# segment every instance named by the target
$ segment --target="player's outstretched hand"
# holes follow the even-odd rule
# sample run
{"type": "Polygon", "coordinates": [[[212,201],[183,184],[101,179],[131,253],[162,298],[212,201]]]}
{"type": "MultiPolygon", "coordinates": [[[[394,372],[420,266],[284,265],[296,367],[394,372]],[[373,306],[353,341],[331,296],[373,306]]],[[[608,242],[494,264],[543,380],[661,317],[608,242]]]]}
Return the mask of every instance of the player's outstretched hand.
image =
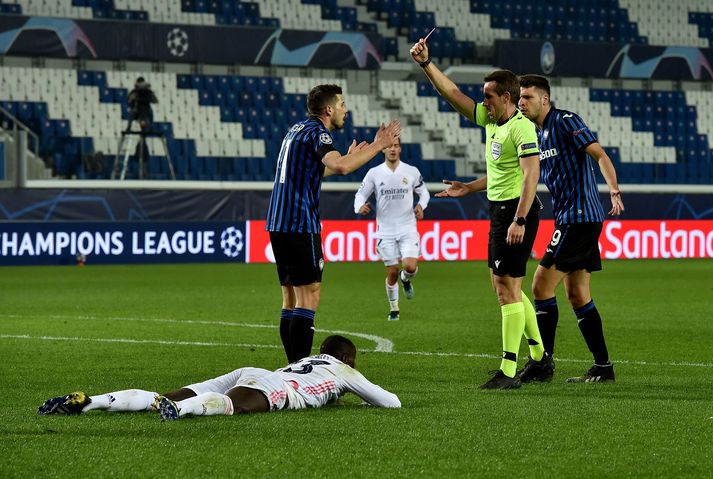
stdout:
{"type": "Polygon", "coordinates": [[[389,147],[394,144],[395,140],[399,137],[401,129],[400,121],[394,119],[386,126],[382,123],[375,136],[374,141],[382,150],[389,147]]]}
{"type": "Polygon", "coordinates": [[[467,195],[470,191],[466,185],[466,184],[459,181],[453,180],[443,180],[444,184],[450,185],[447,189],[441,192],[435,194],[435,196],[440,198],[451,197],[461,197],[467,195]]]}
{"type": "Polygon", "coordinates": [[[356,153],[362,150],[367,146],[369,145],[369,143],[365,141],[360,142],[362,143],[357,144],[356,140],[353,140],[351,144],[348,149],[348,154],[356,153]]]}
{"type": "Polygon", "coordinates": [[[422,38],[418,42],[413,45],[410,49],[410,53],[414,61],[418,63],[422,63],[426,61],[429,57],[429,52],[428,47],[426,43],[422,38]]]}
{"type": "Polygon", "coordinates": [[[361,206],[358,212],[359,214],[364,215],[369,214],[371,211],[370,205],[367,203],[365,203],[365,204],[361,206]]]}
{"type": "Polygon", "coordinates": [[[612,207],[608,214],[610,215],[617,216],[621,214],[624,210],[624,207],[620,190],[611,190],[610,195],[612,207]]]}
{"type": "Polygon", "coordinates": [[[414,209],[415,216],[417,220],[422,220],[424,217],[423,209],[421,205],[419,204],[418,203],[414,209]]]}

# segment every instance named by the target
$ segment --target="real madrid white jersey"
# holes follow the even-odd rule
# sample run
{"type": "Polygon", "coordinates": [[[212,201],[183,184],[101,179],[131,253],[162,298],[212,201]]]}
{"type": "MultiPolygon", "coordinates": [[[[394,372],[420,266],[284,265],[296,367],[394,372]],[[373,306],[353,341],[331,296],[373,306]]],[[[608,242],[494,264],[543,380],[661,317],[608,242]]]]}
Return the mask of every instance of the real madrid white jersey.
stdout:
{"type": "Polygon", "coordinates": [[[385,162],[368,171],[360,187],[355,196],[354,205],[354,211],[357,212],[368,200],[372,193],[374,193],[376,201],[377,238],[391,238],[407,232],[416,231],[416,220],[413,208],[413,194],[417,194],[419,198],[418,204],[425,210],[430,199],[430,195],[418,169],[401,161],[393,172],[385,162]]]}
{"type": "Polygon", "coordinates": [[[304,358],[276,371],[288,385],[288,390],[292,388],[297,395],[287,395],[290,399],[290,408],[297,409],[304,407],[320,407],[350,392],[355,394],[368,403],[375,406],[397,408],[402,406],[397,396],[370,382],[357,370],[327,354],[321,354],[304,358]],[[295,400],[305,402],[298,405],[292,404],[295,400]]]}

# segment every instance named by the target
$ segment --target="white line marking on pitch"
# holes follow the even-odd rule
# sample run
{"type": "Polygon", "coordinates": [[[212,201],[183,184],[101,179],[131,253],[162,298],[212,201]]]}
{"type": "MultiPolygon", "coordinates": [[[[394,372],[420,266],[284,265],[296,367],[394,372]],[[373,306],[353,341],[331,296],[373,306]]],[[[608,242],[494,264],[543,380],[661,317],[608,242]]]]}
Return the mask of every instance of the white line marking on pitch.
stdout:
{"type": "MultiPolygon", "coordinates": [[[[117,321],[151,322],[158,323],[185,324],[197,324],[236,327],[261,328],[278,329],[277,325],[256,324],[219,321],[197,320],[184,320],[153,318],[107,317],[84,316],[86,315],[72,316],[66,315],[32,316],[12,315],[0,314],[0,317],[21,318],[32,317],[56,319],[106,320],[117,321]]],[[[316,329],[316,332],[322,332],[332,334],[338,334],[356,336],[374,342],[376,352],[392,352],[394,346],[393,342],[385,338],[374,335],[349,331],[337,331],[320,329],[316,329]]]]}
{"type": "MultiPolygon", "coordinates": [[[[281,349],[279,345],[232,343],[206,342],[155,340],[149,340],[122,338],[93,338],[71,337],[39,336],[0,334],[0,339],[14,339],[58,341],[78,341],[112,343],[145,344],[177,345],[182,346],[233,347],[281,349]]],[[[430,352],[384,351],[365,349],[361,351],[401,355],[443,357],[458,357],[488,359],[500,359],[499,355],[472,353],[430,352]]],[[[705,363],[676,361],[672,362],[654,362],[630,360],[616,360],[616,364],[626,364],[646,366],[673,366],[696,367],[713,368],[713,364],[705,363]]],[[[589,363],[589,360],[564,358],[556,358],[560,362],[589,363]]],[[[340,334],[355,334],[350,332],[340,331],[320,331],[340,334]]],[[[263,325],[258,325],[262,327],[270,327],[263,325]]],[[[236,326],[236,323],[229,323],[236,326]]]]}

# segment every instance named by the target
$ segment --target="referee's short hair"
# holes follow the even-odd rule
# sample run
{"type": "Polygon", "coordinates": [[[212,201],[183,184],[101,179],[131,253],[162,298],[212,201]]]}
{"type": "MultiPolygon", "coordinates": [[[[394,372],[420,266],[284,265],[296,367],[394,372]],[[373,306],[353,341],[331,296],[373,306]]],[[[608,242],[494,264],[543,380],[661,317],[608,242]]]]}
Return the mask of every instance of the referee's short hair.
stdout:
{"type": "Polygon", "coordinates": [[[310,115],[321,115],[326,106],[334,104],[337,95],[342,94],[342,89],[339,85],[329,84],[325,84],[321,85],[318,85],[311,89],[307,98],[307,108],[310,115]]]}
{"type": "Polygon", "coordinates": [[[497,70],[487,75],[484,79],[485,82],[494,82],[496,85],[495,90],[497,94],[502,96],[506,91],[510,93],[513,104],[517,104],[519,100],[519,90],[520,86],[518,77],[512,71],[506,70],[497,70]]]}
{"type": "Polygon", "coordinates": [[[550,96],[550,85],[548,80],[544,76],[533,74],[528,74],[520,76],[520,87],[525,88],[534,87],[543,91],[547,93],[548,96],[550,96]]]}

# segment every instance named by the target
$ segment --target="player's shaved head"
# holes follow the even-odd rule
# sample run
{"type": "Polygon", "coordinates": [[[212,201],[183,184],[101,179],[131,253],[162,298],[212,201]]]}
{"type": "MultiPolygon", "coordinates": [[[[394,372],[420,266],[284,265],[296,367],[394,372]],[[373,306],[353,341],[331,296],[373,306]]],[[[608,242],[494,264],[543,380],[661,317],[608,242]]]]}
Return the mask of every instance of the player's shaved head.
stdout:
{"type": "Polygon", "coordinates": [[[356,347],[351,340],[340,335],[330,335],[322,343],[320,347],[320,354],[327,354],[336,358],[353,367],[356,354],[356,347]]]}
{"type": "Polygon", "coordinates": [[[329,105],[334,106],[337,100],[337,95],[342,95],[342,89],[339,85],[329,84],[322,84],[314,87],[309,93],[307,99],[307,107],[309,114],[318,116],[322,114],[325,108],[329,105]]]}
{"type": "Polygon", "coordinates": [[[520,76],[520,87],[524,88],[528,88],[533,87],[540,90],[544,92],[550,97],[550,85],[548,80],[544,76],[533,74],[528,74],[520,76]]]}

